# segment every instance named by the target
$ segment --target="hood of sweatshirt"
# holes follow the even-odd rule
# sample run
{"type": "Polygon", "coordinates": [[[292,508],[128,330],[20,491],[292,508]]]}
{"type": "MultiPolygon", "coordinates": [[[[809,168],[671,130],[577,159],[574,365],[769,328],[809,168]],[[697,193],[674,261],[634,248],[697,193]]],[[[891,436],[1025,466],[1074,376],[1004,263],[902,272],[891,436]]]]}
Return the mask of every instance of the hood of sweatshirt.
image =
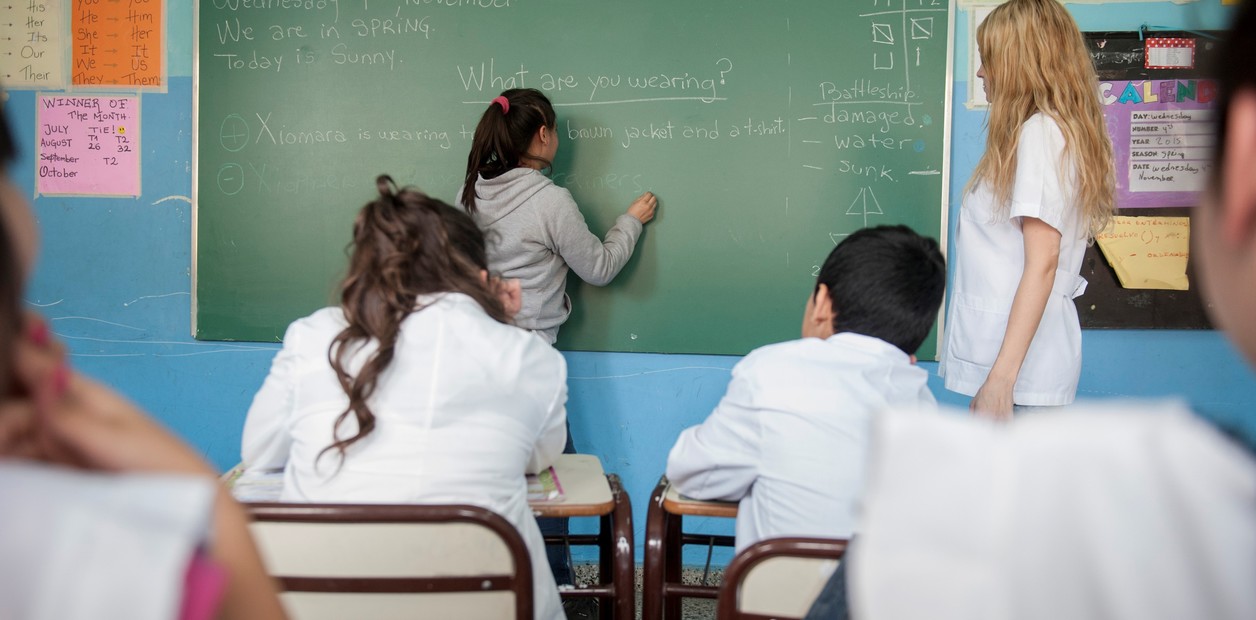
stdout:
{"type": "Polygon", "coordinates": [[[539,171],[529,168],[520,167],[506,172],[492,179],[479,178],[476,184],[476,219],[481,227],[488,227],[507,215],[544,189],[554,186],[553,182],[539,171]]]}

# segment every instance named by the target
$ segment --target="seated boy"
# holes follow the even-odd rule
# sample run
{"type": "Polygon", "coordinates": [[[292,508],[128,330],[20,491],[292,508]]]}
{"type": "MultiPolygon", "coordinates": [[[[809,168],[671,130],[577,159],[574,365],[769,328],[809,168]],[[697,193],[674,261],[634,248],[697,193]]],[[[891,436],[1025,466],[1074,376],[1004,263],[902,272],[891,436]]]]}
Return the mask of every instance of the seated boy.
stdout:
{"type": "Polygon", "coordinates": [[[867,439],[871,418],[887,408],[935,408],[925,371],[914,365],[916,352],[934,324],[943,295],[946,266],[935,241],[902,226],[883,226],[859,230],[840,243],[826,259],[804,310],[801,339],[762,347],[748,354],[735,368],[726,394],[704,424],[684,430],[668,457],[667,476],[679,492],[694,499],[740,501],[735,543],[739,551],[761,539],[786,536],[848,538],[854,531],[855,506],[862,490],[867,439]]]}

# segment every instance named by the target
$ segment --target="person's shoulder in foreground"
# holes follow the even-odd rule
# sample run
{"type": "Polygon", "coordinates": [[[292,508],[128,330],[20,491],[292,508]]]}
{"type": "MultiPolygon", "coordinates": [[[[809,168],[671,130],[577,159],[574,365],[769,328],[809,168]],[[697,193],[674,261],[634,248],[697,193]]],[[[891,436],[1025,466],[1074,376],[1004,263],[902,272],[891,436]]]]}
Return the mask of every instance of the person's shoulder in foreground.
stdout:
{"type": "Polygon", "coordinates": [[[1154,403],[1092,403],[1057,412],[1021,416],[1007,424],[994,423],[960,413],[930,416],[898,411],[875,420],[868,483],[858,544],[854,546],[851,579],[856,618],[1240,618],[1256,608],[1256,496],[1256,461],[1242,447],[1194,415],[1181,402],[1154,403]],[[908,583],[913,595],[899,596],[908,583]]]}
{"type": "MultiPolygon", "coordinates": [[[[1031,414],[1003,426],[959,416],[883,416],[875,430],[862,534],[848,560],[854,617],[892,620],[903,618],[1044,618],[1157,620],[1175,618],[1239,619],[1256,617],[1256,464],[1251,448],[1225,435],[1181,404],[1095,403],[1057,413],[1031,414]]],[[[1256,194],[1256,63],[1256,4],[1243,5],[1215,70],[1221,84],[1216,109],[1216,162],[1209,189],[1196,215],[1200,283],[1213,320],[1251,365],[1256,365],[1256,194]]],[[[1256,426],[1256,411],[1246,411],[1243,425],[1256,426]]]]}

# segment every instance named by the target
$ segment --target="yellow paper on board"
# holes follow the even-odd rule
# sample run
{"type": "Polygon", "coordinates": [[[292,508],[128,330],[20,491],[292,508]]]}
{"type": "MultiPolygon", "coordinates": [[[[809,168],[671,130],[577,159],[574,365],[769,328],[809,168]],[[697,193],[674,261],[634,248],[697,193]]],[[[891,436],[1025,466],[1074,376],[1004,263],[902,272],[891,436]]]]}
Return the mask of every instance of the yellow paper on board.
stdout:
{"type": "Polygon", "coordinates": [[[1111,226],[1096,238],[1103,255],[1116,272],[1122,287],[1131,289],[1190,290],[1186,271],[1189,254],[1190,222],[1188,217],[1157,217],[1115,216],[1111,226]]]}

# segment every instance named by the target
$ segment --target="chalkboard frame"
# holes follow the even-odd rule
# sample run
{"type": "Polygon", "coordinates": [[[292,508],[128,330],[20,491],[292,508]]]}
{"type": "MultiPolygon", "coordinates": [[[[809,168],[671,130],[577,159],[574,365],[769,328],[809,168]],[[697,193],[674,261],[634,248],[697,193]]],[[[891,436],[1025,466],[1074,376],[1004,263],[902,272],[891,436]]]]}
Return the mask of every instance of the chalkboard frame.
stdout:
{"type": "MultiPolygon", "coordinates": [[[[937,201],[937,209],[920,209],[916,213],[932,213],[928,216],[930,223],[922,233],[938,237],[943,248],[946,244],[948,207],[950,186],[951,156],[950,149],[952,129],[951,125],[954,82],[954,42],[956,2],[937,0],[910,0],[921,6],[908,6],[905,1],[902,11],[915,10],[929,10],[946,14],[945,43],[939,41],[933,54],[936,60],[945,47],[945,58],[941,60],[944,71],[936,70],[931,72],[932,81],[942,77],[941,81],[935,83],[924,102],[937,108],[928,110],[934,122],[939,124],[937,137],[932,138],[928,147],[930,151],[937,150],[941,156],[930,160],[929,174],[935,174],[941,189],[935,193],[931,190],[927,195],[931,200],[920,202],[911,200],[914,209],[931,203],[934,197],[937,201]],[[936,95],[941,90],[941,98],[936,95]]],[[[202,185],[203,180],[197,172],[193,180],[193,310],[192,329],[194,337],[210,339],[247,340],[278,340],[278,336],[269,335],[264,338],[221,336],[206,336],[202,331],[203,324],[198,310],[204,301],[199,280],[203,265],[202,258],[205,240],[201,226],[201,210],[203,191],[207,188],[202,185]]],[[[560,340],[559,347],[574,350],[603,350],[657,352],[673,353],[744,354],[754,347],[795,336],[797,326],[791,322],[787,330],[768,338],[762,338],[750,344],[743,343],[722,347],[690,348],[661,348],[654,344],[644,344],[639,348],[632,343],[604,346],[600,345],[590,346],[560,340]]],[[[203,33],[202,14],[202,3],[209,0],[198,0],[195,10],[194,25],[195,30],[193,83],[194,95],[194,143],[193,166],[198,172],[203,165],[201,141],[202,124],[202,90],[205,86],[201,63],[205,56],[203,36],[210,36],[203,33]]],[[[936,343],[941,337],[933,336],[920,354],[922,359],[934,358],[937,348],[936,343]]],[[[864,216],[869,225],[885,222],[885,218],[869,218],[864,216]]],[[[590,219],[596,231],[604,222],[596,222],[590,219]]],[[[940,313],[937,333],[941,334],[942,318],[940,313]]],[[[808,253],[805,257],[808,263],[816,259],[808,253]]],[[[631,261],[625,273],[631,273],[634,267],[631,261]]],[[[826,237],[832,237],[835,243],[839,238],[831,233],[826,237]]],[[[902,173],[917,168],[903,168],[902,173]]],[[[651,229],[647,229],[647,236],[651,234],[651,229]]],[[[628,336],[626,332],[617,336],[628,336]]],[[[735,326],[728,326],[735,332],[735,326]]],[[[788,211],[788,201],[784,205],[788,211]]],[[[833,202],[843,199],[839,197],[833,202]]]]}

